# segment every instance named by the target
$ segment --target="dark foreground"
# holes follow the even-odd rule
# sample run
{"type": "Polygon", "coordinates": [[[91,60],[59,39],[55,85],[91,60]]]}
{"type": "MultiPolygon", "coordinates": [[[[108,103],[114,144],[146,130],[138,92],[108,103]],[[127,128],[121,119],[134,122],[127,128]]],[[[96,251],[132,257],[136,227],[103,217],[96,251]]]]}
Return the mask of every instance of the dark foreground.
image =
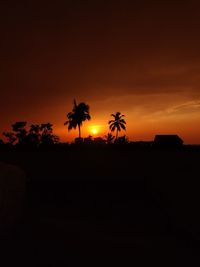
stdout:
{"type": "Polygon", "coordinates": [[[180,266],[184,263],[188,265],[199,262],[200,242],[200,168],[200,151],[144,151],[119,149],[96,149],[88,150],[84,149],[62,152],[48,152],[32,153],[24,152],[0,153],[0,160],[20,166],[25,172],[27,177],[23,216],[13,227],[2,234],[1,243],[2,259],[6,259],[7,263],[22,266],[81,266],[85,264],[95,266],[113,266],[117,263],[123,266],[137,266],[145,264],[156,264],[163,266],[175,265],[180,266]]]}

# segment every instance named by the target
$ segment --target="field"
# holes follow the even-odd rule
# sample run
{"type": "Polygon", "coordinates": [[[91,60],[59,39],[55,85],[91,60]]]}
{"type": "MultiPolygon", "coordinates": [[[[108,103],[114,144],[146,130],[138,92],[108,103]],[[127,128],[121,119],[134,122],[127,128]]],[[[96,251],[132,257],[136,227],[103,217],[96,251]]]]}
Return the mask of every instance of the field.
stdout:
{"type": "Polygon", "coordinates": [[[200,244],[200,219],[199,212],[200,196],[199,192],[200,164],[200,151],[191,149],[173,150],[160,150],[121,148],[73,148],[65,151],[51,152],[1,152],[0,161],[18,166],[26,172],[26,190],[23,200],[24,209],[23,214],[13,228],[2,235],[3,254],[7,257],[7,262],[12,261],[35,266],[39,265],[54,266],[74,266],[92,263],[93,266],[112,265],[116,263],[126,266],[129,261],[131,266],[145,263],[157,263],[161,266],[169,266],[172,261],[177,264],[188,262],[188,264],[198,259],[200,244]]]}

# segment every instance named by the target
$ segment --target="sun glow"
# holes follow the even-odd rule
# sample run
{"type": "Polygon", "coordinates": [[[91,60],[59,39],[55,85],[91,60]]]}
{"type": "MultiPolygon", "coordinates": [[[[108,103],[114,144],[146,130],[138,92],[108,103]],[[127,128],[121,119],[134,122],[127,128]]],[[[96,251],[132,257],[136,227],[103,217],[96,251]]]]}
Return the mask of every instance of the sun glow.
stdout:
{"type": "Polygon", "coordinates": [[[94,134],[97,134],[97,129],[94,128],[90,131],[94,134]]]}
{"type": "Polygon", "coordinates": [[[97,126],[91,126],[90,129],[91,134],[95,135],[99,133],[99,127],[97,126]]]}

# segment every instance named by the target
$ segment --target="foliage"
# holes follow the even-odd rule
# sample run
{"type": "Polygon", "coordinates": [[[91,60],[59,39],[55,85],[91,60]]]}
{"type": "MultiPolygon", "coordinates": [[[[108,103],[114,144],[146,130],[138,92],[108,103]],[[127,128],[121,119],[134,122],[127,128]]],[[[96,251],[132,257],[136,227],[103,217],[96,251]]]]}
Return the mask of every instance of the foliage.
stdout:
{"type": "MultiPolygon", "coordinates": [[[[109,127],[112,132],[116,131],[116,137],[111,133],[109,133],[103,137],[97,137],[93,139],[92,136],[85,138],[81,138],[81,127],[84,121],[91,119],[89,105],[83,102],[77,104],[75,99],[74,101],[72,111],[67,114],[67,121],[63,124],[68,126],[68,130],[75,129],[78,127],[79,137],[75,139],[75,144],[97,145],[114,144],[125,144],[129,142],[125,135],[118,138],[118,133],[122,130],[126,130],[126,123],[123,117],[125,116],[119,112],[110,115],[114,118],[109,121],[109,127]]],[[[4,132],[3,134],[7,140],[7,147],[14,146],[32,147],[35,148],[42,146],[46,147],[56,144],[61,144],[58,136],[53,134],[53,126],[51,123],[33,124],[28,126],[26,121],[18,121],[11,125],[12,131],[8,132],[4,132]]]]}
{"type": "Polygon", "coordinates": [[[89,113],[89,105],[88,105],[83,102],[82,102],[78,104],[77,105],[76,100],[74,100],[74,105],[72,111],[67,114],[67,120],[64,124],[64,125],[68,125],[68,130],[75,129],[78,127],[79,131],[79,138],[81,138],[81,131],[80,129],[82,125],[83,121],[90,120],[91,118],[90,114],[89,113]]]}
{"type": "Polygon", "coordinates": [[[20,121],[13,124],[12,123],[12,128],[13,132],[4,132],[3,134],[6,138],[7,139],[9,144],[14,145],[14,144],[26,146],[31,146],[48,145],[55,144],[59,142],[59,137],[53,134],[53,125],[49,123],[38,125],[40,124],[34,124],[30,125],[29,129],[27,129],[27,123],[25,122],[20,122],[20,121]]]}
{"type": "Polygon", "coordinates": [[[126,128],[125,124],[126,125],[125,119],[124,121],[123,117],[126,115],[122,115],[120,112],[116,112],[116,114],[111,114],[112,117],[114,117],[114,119],[109,121],[109,123],[108,121],[109,127],[112,133],[113,132],[116,130],[116,139],[118,139],[118,132],[122,130],[121,129],[125,130],[126,128]]]}
{"type": "Polygon", "coordinates": [[[124,145],[129,143],[128,138],[127,139],[126,135],[122,136],[117,138],[119,139],[116,139],[114,143],[117,144],[124,145]]]}
{"type": "Polygon", "coordinates": [[[20,121],[18,122],[17,122],[12,125],[12,129],[15,134],[16,140],[18,140],[18,144],[24,144],[26,143],[27,131],[25,127],[26,127],[27,123],[28,122],[20,121]]]}
{"type": "Polygon", "coordinates": [[[3,132],[3,134],[6,138],[7,139],[9,144],[13,145],[15,143],[16,139],[15,134],[12,132],[3,132]]]}
{"type": "Polygon", "coordinates": [[[112,144],[115,138],[116,137],[111,134],[113,133],[107,133],[109,134],[105,135],[105,140],[106,144],[112,144]]]}

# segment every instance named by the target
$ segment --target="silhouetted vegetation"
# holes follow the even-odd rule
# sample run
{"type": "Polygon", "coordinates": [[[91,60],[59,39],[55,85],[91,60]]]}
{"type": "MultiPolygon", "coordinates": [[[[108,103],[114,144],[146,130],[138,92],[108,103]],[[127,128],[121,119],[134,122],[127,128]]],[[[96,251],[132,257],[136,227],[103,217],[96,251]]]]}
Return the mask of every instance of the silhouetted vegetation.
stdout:
{"type": "Polygon", "coordinates": [[[125,136],[118,137],[115,141],[114,143],[120,145],[127,145],[129,142],[128,138],[124,135],[125,136]]]}
{"type": "Polygon", "coordinates": [[[67,120],[64,124],[64,125],[68,125],[68,130],[75,129],[78,127],[79,135],[80,140],[81,138],[81,127],[83,122],[91,119],[91,117],[89,113],[89,105],[88,105],[83,102],[82,102],[78,104],[77,105],[76,100],[74,100],[74,105],[72,111],[67,114],[67,120]]]}
{"type": "Polygon", "coordinates": [[[113,144],[115,137],[116,136],[114,136],[110,133],[109,133],[105,136],[105,140],[106,144],[109,144],[107,145],[113,144]]]}
{"type": "Polygon", "coordinates": [[[19,147],[33,148],[37,148],[40,146],[50,146],[58,143],[59,141],[59,137],[53,134],[53,125],[49,123],[38,125],[40,124],[32,124],[28,129],[27,122],[24,122],[20,121],[13,124],[12,125],[12,132],[4,132],[3,134],[7,140],[7,145],[19,147]]]}
{"type": "Polygon", "coordinates": [[[29,127],[26,121],[18,121],[11,125],[12,131],[4,132],[2,133],[6,140],[4,144],[3,139],[0,144],[0,148],[13,151],[15,148],[24,150],[40,149],[45,150],[43,149],[62,150],[69,149],[69,147],[79,146],[83,148],[100,147],[114,147],[130,149],[181,149],[183,146],[183,141],[178,135],[156,135],[154,141],[149,142],[141,141],[137,142],[129,141],[128,137],[125,135],[119,137],[119,133],[122,130],[126,131],[126,122],[124,119],[125,116],[119,112],[110,115],[114,118],[108,122],[109,129],[112,131],[103,137],[98,136],[94,138],[90,136],[83,138],[81,135],[81,127],[84,121],[91,119],[89,106],[83,102],[78,103],[74,100],[72,111],[67,114],[67,121],[63,124],[68,126],[68,130],[74,129],[78,128],[78,137],[70,144],[61,142],[58,136],[53,133],[53,126],[51,123],[31,124],[29,127]],[[116,136],[112,135],[112,132],[116,132],[116,136]]]}
{"type": "Polygon", "coordinates": [[[8,141],[9,144],[13,145],[17,139],[16,138],[14,133],[12,132],[3,132],[3,134],[8,141]]]}
{"type": "Polygon", "coordinates": [[[103,137],[81,136],[81,126],[84,121],[90,119],[89,106],[84,103],[78,104],[74,103],[73,111],[67,114],[67,120],[68,130],[79,128],[79,136],[71,143],[62,143],[53,132],[53,127],[52,123],[31,124],[21,121],[12,124],[12,131],[3,133],[7,142],[0,141],[0,185],[1,190],[0,231],[0,237],[5,236],[8,241],[9,255],[12,248],[19,255],[23,254],[34,260],[34,266],[38,265],[39,258],[35,256],[34,251],[40,251],[44,262],[51,266],[54,259],[55,263],[58,258],[67,265],[66,252],[76,256],[79,249],[85,254],[97,253],[99,259],[106,251],[121,254],[129,251],[141,260],[144,254],[149,253],[157,258],[158,250],[166,260],[165,251],[174,250],[176,254],[192,248],[200,250],[200,218],[198,212],[200,202],[199,191],[199,146],[184,146],[179,137],[172,137],[167,135],[156,137],[154,141],[147,142],[143,141],[136,142],[130,141],[126,135],[119,136],[119,132],[126,129],[126,122],[120,112],[112,114],[113,120],[109,121],[110,133],[103,137]],[[21,202],[25,207],[23,215],[16,216],[17,211],[22,211],[21,202]],[[20,172],[26,179],[21,179],[20,172]],[[112,136],[112,132],[116,132],[116,136],[112,136]],[[17,165],[17,168],[9,165],[17,165]]]}
{"type": "Polygon", "coordinates": [[[116,139],[118,139],[118,134],[121,130],[121,129],[125,130],[126,128],[125,124],[126,125],[125,119],[124,121],[123,117],[126,115],[122,115],[120,112],[116,112],[116,114],[111,114],[112,117],[114,117],[114,119],[109,121],[110,122],[108,122],[110,126],[109,127],[112,132],[114,132],[116,129],[116,139]]]}

